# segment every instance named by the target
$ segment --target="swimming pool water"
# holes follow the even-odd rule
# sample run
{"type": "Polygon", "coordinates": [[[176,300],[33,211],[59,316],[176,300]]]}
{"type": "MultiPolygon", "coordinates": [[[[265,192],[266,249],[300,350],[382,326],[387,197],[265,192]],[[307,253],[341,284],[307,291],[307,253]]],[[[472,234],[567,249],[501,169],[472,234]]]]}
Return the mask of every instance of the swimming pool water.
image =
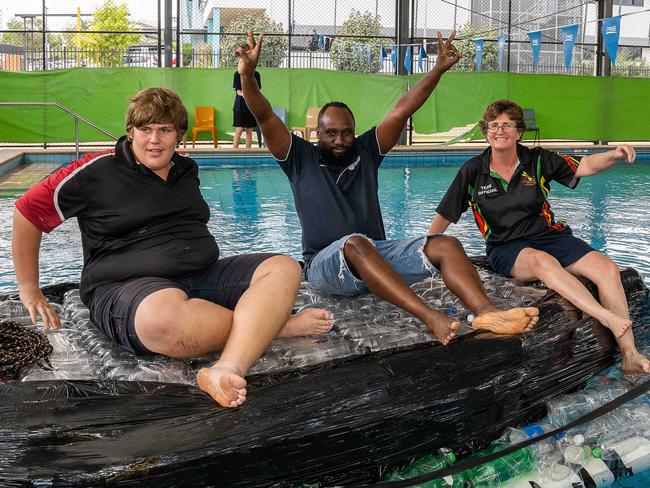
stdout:
{"type": "MultiPolygon", "coordinates": [[[[200,170],[201,189],[211,208],[210,230],[217,237],[223,256],[248,252],[282,252],[297,258],[301,256],[301,232],[288,182],[279,167],[238,167],[234,168],[204,168],[200,170]]],[[[650,164],[643,163],[634,165],[618,165],[606,173],[583,179],[577,189],[571,190],[552,183],[551,204],[557,218],[567,220],[575,234],[622,265],[636,267],[643,275],[650,286],[650,164]]],[[[380,197],[388,238],[416,237],[426,232],[437,205],[457,171],[457,167],[391,166],[380,169],[380,197]]],[[[43,238],[41,257],[41,283],[46,284],[64,281],[78,281],[82,263],[81,242],[74,218],[43,238]]],[[[10,246],[11,234],[11,218],[15,196],[5,195],[0,200],[0,291],[15,288],[10,246]]],[[[447,232],[459,237],[469,255],[484,254],[484,243],[468,211],[457,225],[452,225],[447,232]]]]}
{"type": "MultiPolygon", "coordinates": [[[[216,236],[224,256],[240,253],[278,251],[300,259],[301,249],[300,228],[288,182],[279,168],[271,166],[259,167],[232,167],[204,168],[200,170],[201,189],[211,209],[210,231],[216,236]]],[[[574,233],[624,266],[633,266],[643,274],[646,284],[650,283],[650,163],[619,165],[606,173],[584,179],[574,191],[557,184],[552,184],[551,205],[557,217],[566,220],[573,229],[574,233]]],[[[437,205],[457,171],[457,167],[416,165],[388,165],[380,170],[380,196],[388,238],[416,237],[426,232],[437,205]]],[[[82,262],[81,241],[76,223],[73,219],[43,238],[41,257],[41,284],[48,284],[66,281],[78,281],[82,262]]],[[[0,293],[16,288],[11,257],[11,216],[16,195],[0,195],[0,293]]],[[[469,212],[447,232],[459,237],[470,255],[484,254],[484,244],[469,212]]],[[[617,488],[650,486],[650,472],[616,483],[617,488]]]]}

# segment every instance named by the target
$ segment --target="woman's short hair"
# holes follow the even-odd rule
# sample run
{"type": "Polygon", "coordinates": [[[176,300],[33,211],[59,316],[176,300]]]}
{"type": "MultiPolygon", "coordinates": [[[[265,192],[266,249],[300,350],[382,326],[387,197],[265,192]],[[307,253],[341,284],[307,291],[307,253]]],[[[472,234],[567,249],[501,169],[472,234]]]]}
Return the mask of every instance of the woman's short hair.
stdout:
{"type": "Polygon", "coordinates": [[[515,121],[517,129],[525,132],[526,126],[522,109],[519,105],[512,101],[507,99],[501,99],[495,101],[488,106],[485,111],[482,118],[479,122],[479,126],[483,133],[486,135],[488,123],[492,121],[505,112],[511,120],[515,121]]]}
{"type": "Polygon", "coordinates": [[[142,127],[148,124],[171,124],[177,131],[178,142],[180,142],[188,127],[188,113],[179,96],[174,92],[166,88],[158,87],[152,87],[143,90],[130,99],[126,119],[126,126],[127,134],[133,128],[137,128],[142,127]]]}

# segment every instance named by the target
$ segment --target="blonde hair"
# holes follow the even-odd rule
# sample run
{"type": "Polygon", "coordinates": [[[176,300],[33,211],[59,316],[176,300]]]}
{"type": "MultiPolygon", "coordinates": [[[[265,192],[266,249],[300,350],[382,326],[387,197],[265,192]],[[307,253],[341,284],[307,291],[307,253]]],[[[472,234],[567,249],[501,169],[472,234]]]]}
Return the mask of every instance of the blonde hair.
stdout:
{"type": "Polygon", "coordinates": [[[126,119],[126,129],[129,134],[132,128],[142,127],[148,124],[171,124],[177,132],[177,141],[181,141],[188,128],[188,113],[179,96],[174,92],[166,88],[158,87],[152,87],[143,90],[130,99],[126,119]]]}

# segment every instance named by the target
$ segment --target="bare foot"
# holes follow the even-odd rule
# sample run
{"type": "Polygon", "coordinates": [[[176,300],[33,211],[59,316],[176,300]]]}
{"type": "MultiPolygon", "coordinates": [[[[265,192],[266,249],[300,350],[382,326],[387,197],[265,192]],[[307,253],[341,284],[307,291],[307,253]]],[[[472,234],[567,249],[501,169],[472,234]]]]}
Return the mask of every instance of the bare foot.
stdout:
{"type": "Polygon", "coordinates": [[[246,380],[236,373],[227,369],[215,366],[200,369],[197,374],[197,382],[199,387],[208,394],[223,407],[230,408],[241,406],[246,399],[247,390],[246,389],[246,380]]]}
{"type": "Polygon", "coordinates": [[[614,335],[617,339],[623,336],[630,328],[632,324],[631,320],[623,318],[607,310],[606,309],[606,314],[601,321],[602,325],[610,329],[614,335]]]}
{"type": "Polygon", "coordinates": [[[329,311],[324,309],[307,308],[294,315],[290,316],[286,324],[278,335],[279,338],[288,337],[293,337],[327,333],[332,328],[332,317],[329,311]]]}
{"type": "Polygon", "coordinates": [[[485,329],[497,334],[517,334],[530,331],[539,320],[539,310],[535,307],[523,307],[506,310],[500,310],[485,312],[477,316],[472,323],[472,327],[479,329],[485,329]]]}
{"type": "Polygon", "coordinates": [[[625,373],[630,373],[634,374],[643,373],[650,373],[650,361],[638,351],[634,349],[634,351],[628,354],[624,354],[621,364],[621,370],[625,373]]]}
{"type": "Polygon", "coordinates": [[[443,345],[448,345],[451,340],[456,337],[456,333],[460,328],[460,323],[457,321],[453,321],[443,314],[435,310],[431,310],[430,319],[424,322],[427,327],[438,339],[443,345]]]}

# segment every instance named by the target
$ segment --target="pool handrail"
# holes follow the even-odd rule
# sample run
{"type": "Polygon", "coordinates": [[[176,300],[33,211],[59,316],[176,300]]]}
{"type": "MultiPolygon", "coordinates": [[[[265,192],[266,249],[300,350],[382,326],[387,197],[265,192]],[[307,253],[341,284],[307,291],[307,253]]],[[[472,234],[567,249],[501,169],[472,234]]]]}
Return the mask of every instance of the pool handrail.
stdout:
{"type": "Polygon", "coordinates": [[[75,147],[76,159],[79,159],[79,133],[78,122],[80,120],[93,128],[110,137],[114,140],[119,139],[116,136],[67,107],[56,102],[0,102],[0,106],[50,106],[55,107],[65,112],[74,117],[75,141],[75,147]]]}

